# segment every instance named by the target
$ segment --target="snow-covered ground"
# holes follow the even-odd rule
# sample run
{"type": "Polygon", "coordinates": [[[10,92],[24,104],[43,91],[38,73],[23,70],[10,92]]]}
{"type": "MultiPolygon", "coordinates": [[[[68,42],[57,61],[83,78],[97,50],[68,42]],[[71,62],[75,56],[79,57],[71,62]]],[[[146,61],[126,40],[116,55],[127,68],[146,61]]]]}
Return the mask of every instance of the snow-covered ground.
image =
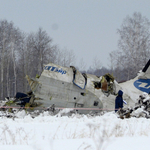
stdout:
{"type": "Polygon", "coordinates": [[[119,119],[117,115],[113,112],[108,112],[101,116],[94,116],[74,114],[70,116],[62,116],[60,115],[50,116],[48,111],[41,114],[33,119],[30,115],[25,115],[24,111],[18,113],[18,118],[7,118],[4,116],[0,117],[0,149],[7,150],[9,149],[14,150],[67,150],[128,150],[146,150],[150,148],[150,119],[143,118],[139,118],[119,119]]]}

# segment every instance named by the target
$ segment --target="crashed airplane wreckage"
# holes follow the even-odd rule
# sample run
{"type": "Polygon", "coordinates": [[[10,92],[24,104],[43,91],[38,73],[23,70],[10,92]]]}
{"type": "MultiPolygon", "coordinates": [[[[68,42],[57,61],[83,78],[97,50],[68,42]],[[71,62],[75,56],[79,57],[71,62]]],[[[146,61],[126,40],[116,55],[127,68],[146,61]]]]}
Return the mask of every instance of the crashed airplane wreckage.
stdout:
{"type": "MultiPolygon", "coordinates": [[[[27,94],[25,98],[30,97],[30,100],[24,104],[25,107],[29,107],[33,109],[39,109],[46,108],[50,106],[54,106],[61,109],[66,108],[70,108],[74,110],[76,110],[80,113],[89,113],[90,111],[94,112],[98,112],[102,110],[104,106],[104,102],[102,102],[102,97],[108,99],[106,98],[113,94],[113,101],[115,100],[115,96],[120,88],[120,87],[112,75],[108,74],[104,75],[105,76],[98,77],[94,75],[81,73],[74,67],[73,66],[69,67],[63,67],[52,63],[48,63],[50,64],[44,66],[44,70],[40,76],[34,79],[32,79],[28,76],[26,76],[27,79],[30,86],[31,90],[30,94],[27,94]]],[[[22,97],[19,98],[21,99],[17,99],[10,101],[12,102],[8,101],[5,106],[7,105],[12,106],[16,106],[16,104],[19,104],[18,100],[23,101],[22,97]]],[[[111,103],[110,106],[112,105],[111,103]]]]}
{"type": "Polygon", "coordinates": [[[103,75],[105,76],[98,77],[94,75],[81,73],[75,67],[71,66],[70,68],[68,67],[64,67],[51,63],[47,65],[45,65],[44,70],[39,78],[34,79],[30,79],[27,75],[26,77],[28,81],[32,91],[34,93],[35,97],[39,97],[40,98],[39,103],[44,107],[55,105],[55,107],[62,108],[71,108],[75,110],[78,110],[79,113],[88,113],[91,111],[99,111],[103,109],[103,104],[100,98],[102,95],[106,95],[106,97],[110,95],[116,95],[117,93],[120,88],[118,84],[114,79],[114,77],[109,74],[103,75]]]}
{"type": "Polygon", "coordinates": [[[53,111],[55,107],[59,109],[69,108],[85,114],[92,112],[93,113],[103,111],[110,111],[114,110],[115,102],[115,98],[117,94],[120,89],[124,91],[123,98],[127,103],[126,107],[127,109],[129,105],[134,107],[136,98],[144,92],[150,93],[150,59],[139,75],[135,78],[126,82],[119,84],[116,81],[113,76],[109,74],[105,74],[104,76],[98,77],[94,75],[88,74],[83,74],[74,67],[73,66],[69,67],[64,67],[51,63],[45,65],[42,74],[34,79],[32,79],[28,76],[26,76],[31,89],[31,92],[28,93],[25,98],[29,100],[24,101],[24,97],[16,98],[11,101],[11,99],[6,102],[1,106],[13,106],[17,107],[16,103],[22,105],[30,110],[44,109],[51,108],[53,111]]]}

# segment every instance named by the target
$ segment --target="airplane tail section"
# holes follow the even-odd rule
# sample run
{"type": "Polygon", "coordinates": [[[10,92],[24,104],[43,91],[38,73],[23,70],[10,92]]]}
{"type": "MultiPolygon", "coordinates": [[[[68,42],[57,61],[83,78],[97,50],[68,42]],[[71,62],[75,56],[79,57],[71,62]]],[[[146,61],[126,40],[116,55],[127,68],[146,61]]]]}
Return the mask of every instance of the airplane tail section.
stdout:
{"type": "Polygon", "coordinates": [[[137,79],[134,83],[134,86],[139,90],[143,92],[145,92],[149,94],[150,94],[150,58],[149,61],[147,63],[138,76],[138,81],[137,79]]]}
{"type": "Polygon", "coordinates": [[[130,80],[119,84],[127,94],[128,95],[130,96],[132,100],[136,101],[143,92],[145,92],[149,94],[150,94],[150,58],[142,70],[138,75],[138,76],[133,79],[130,80]]]}
{"type": "Polygon", "coordinates": [[[145,75],[146,78],[150,78],[150,58],[149,60],[145,66],[142,71],[145,75]]]}

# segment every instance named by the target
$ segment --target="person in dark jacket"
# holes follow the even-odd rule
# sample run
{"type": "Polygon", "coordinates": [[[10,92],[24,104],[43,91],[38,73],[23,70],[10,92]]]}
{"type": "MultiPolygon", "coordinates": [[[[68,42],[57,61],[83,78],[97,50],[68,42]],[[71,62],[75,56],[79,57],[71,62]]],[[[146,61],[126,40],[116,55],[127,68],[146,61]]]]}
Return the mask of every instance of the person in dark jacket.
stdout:
{"type": "Polygon", "coordinates": [[[123,100],[122,95],[123,97],[123,91],[119,90],[118,93],[118,95],[115,100],[115,111],[116,113],[119,109],[123,108],[123,100]]]}

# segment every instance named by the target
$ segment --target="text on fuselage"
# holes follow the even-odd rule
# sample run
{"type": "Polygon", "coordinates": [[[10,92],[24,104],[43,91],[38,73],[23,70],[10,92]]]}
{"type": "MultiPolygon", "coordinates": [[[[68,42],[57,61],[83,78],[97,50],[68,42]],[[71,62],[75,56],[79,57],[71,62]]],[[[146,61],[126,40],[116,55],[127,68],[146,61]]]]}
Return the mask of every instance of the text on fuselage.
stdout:
{"type": "Polygon", "coordinates": [[[45,65],[44,70],[47,70],[60,73],[62,74],[66,74],[68,72],[62,69],[63,68],[59,68],[52,66],[46,66],[45,65]]]}

